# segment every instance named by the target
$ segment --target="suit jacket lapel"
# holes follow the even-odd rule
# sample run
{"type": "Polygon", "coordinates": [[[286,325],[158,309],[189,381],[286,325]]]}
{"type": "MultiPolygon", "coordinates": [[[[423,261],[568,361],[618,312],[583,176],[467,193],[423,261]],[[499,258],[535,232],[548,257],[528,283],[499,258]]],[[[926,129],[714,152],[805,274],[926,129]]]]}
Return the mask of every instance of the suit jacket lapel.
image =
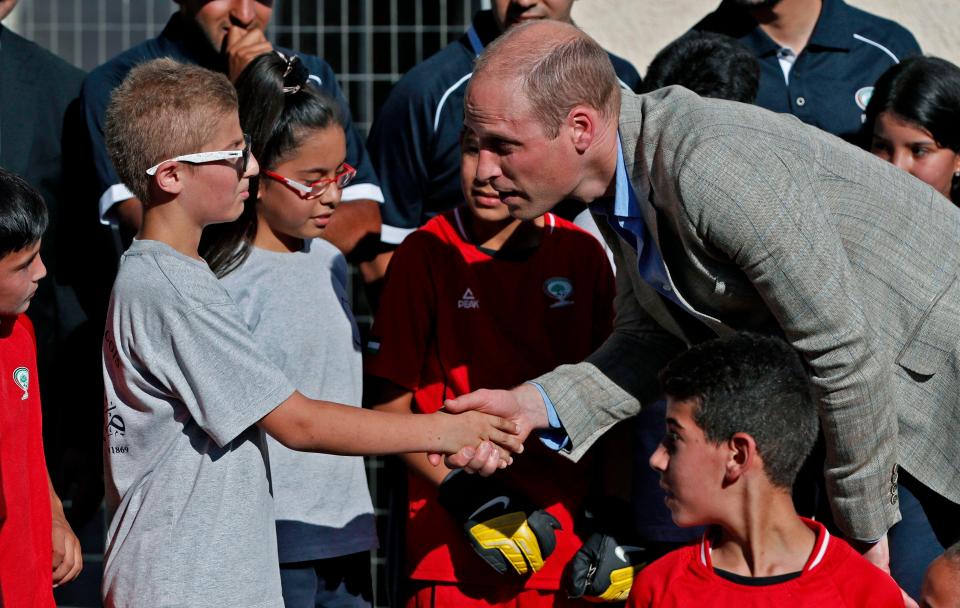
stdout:
{"type": "MultiPolygon", "coordinates": [[[[640,150],[644,135],[644,126],[641,97],[624,92],[621,103],[621,114],[619,124],[621,141],[626,168],[648,230],[652,236],[654,246],[663,256],[663,249],[660,244],[658,211],[653,202],[654,192],[652,188],[652,156],[640,150]]],[[[700,319],[672,303],[668,304],[656,290],[641,279],[636,271],[637,263],[633,248],[624,243],[623,250],[630,261],[635,293],[642,306],[667,330],[690,343],[695,343],[707,338],[734,331],[720,321],[713,320],[706,316],[700,319]]]]}
{"type": "Polygon", "coordinates": [[[642,130],[643,119],[641,106],[638,98],[632,95],[624,94],[621,105],[621,125],[633,128],[621,129],[630,132],[629,138],[621,131],[621,140],[626,168],[640,207],[643,218],[658,250],[661,250],[660,245],[656,212],[652,202],[653,193],[649,176],[649,168],[644,163],[644,159],[637,153],[642,141],[642,130]]]}
{"type": "Polygon", "coordinates": [[[33,110],[28,102],[38,95],[38,77],[23,58],[22,41],[10,31],[0,26],[0,143],[0,165],[22,175],[28,167],[30,149],[35,123],[33,110]]]}

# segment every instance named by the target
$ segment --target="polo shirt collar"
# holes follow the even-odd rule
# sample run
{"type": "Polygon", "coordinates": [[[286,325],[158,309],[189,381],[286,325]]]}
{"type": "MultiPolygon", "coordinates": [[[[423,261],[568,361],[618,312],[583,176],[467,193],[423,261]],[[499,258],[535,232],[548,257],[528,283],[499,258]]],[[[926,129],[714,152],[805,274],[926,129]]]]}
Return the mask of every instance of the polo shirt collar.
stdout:
{"type": "Polygon", "coordinates": [[[467,47],[472,49],[475,54],[479,55],[482,50],[500,35],[500,31],[498,27],[492,11],[488,9],[479,11],[475,14],[470,27],[466,33],[464,43],[467,47]]]}
{"type": "Polygon", "coordinates": [[[842,0],[822,0],[822,6],[820,16],[808,44],[810,46],[848,50],[852,48],[853,35],[856,31],[854,22],[849,6],[842,0]]]}
{"type": "MultiPolygon", "coordinates": [[[[808,45],[824,48],[850,49],[854,27],[849,6],[842,0],[822,0],[821,12],[808,45]]],[[[775,54],[781,47],[761,29],[759,25],[747,11],[729,2],[724,2],[720,9],[727,24],[747,21],[753,25],[752,29],[738,39],[759,57],[775,54]]]]}

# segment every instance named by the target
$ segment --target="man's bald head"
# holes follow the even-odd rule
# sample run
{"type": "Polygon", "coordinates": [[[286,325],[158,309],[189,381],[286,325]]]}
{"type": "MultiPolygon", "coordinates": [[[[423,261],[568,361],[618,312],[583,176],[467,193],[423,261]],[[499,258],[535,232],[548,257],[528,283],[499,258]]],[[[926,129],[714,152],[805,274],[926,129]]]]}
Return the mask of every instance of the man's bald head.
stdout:
{"type": "Polygon", "coordinates": [[[619,112],[620,95],[617,77],[608,55],[592,38],[571,24],[555,21],[539,21],[515,26],[496,39],[477,60],[469,87],[488,85],[491,80],[505,85],[512,81],[515,90],[524,93],[532,112],[549,137],[556,137],[561,124],[572,108],[578,105],[585,105],[600,111],[605,118],[616,120],[619,112]]]}

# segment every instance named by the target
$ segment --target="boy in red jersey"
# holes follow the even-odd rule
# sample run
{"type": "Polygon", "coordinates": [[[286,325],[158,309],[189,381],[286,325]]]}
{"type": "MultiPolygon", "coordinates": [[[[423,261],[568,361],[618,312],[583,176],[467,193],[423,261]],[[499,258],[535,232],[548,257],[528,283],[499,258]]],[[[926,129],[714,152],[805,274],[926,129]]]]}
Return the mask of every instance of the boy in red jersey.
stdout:
{"type": "Polygon", "coordinates": [[[649,462],[659,474],[675,522],[680,526],[711,525],[699,544],[676,550],[643,569],[636,577],[627,607],[720,606],[754,607],[761,606],[819,607],[826,606],[902,607],[904,603],[897,583],[816,522],[796,515],[790,492],[796,473],[815,442],[818,417],[801,360],[788,344],[776,338],[740,334],[699,344],[675,359],[661,373],[661,384],[667,399],[667,435],[649,462]]]}
{"type": "Polygon", "coordinates": [[[0,606],[20,606],[41,607],[54,606],[52,587],[75,579],[82,567],[80,544],[65,518],[62,506],[50,482],[44,458],[41,413],[36,361],[36,341],[32,324],[24,313],[46,271],[39,255],[41,237],[47,225],[47,212],[40,195],[21,178],[0,167],[0,606]]]}
{"type": "MultiPolygon", "coordinates": [[[[598,242],[587,233],[551,213],[528,222],[513,219],[490,184],[475,181],[478,153],[476,135],[465,131],[461,143],[461,183],[466,205],[439,215],[405,239],[392,259],[367,351],[365,372],[376,379],[367,396],[380,409],[429,413],[441,408],[444,400],[481,388],[508,388],[560,364],[580,361],[602,343],[611,329],[614,285],[609,263],[598,242]]],[[[406,568],[413,587],[404,590],[405,606],[548,606],[581,605],[560,592],[562,570],[582,544],[573,531],[573,516],[587,492],[587,464],[573,465],[531,440],[512,466],[488,480],[429,464],[425,453],[403,456],[409,470],[409,509],[406,533],[406,568]]]]}

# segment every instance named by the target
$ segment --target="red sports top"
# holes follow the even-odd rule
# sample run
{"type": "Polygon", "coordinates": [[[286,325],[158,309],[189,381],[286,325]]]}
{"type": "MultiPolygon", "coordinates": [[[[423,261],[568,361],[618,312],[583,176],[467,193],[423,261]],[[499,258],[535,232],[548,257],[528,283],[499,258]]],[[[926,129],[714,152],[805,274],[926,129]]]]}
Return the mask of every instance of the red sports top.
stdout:
{"type": "Polygon", "coordinates": [[[663,608],[694,606],[701,608],[734,606],[738,608],[773,607],[809,608],[836,607],[902,608],[904,604],[899,588],[891,577],[874,566],[840,539],[832,536],[820,523],[805,519],[805,523],[818,534],[814,548],[799,577],[785,582],[761,586],[741,585],[721,577],[714,572],[710,554],[709,530],[700,543],[673,551],[642,570],[636,577],[627,604],[628,608],[654,607],[663,608]]]}
{"type": "MultiPolygon", "coordinates": [[[[541,245],[523,259],[506,259],[486,253],[469,242],[460,222],[460,209],[441,214],[404,240],[391,261],[365,360],[365,371],[413,391],[413,407],[427,414],[440,408],[444,400],[482,388],[509,388],[565,363],[581,361],[601,344],[611,330],[614,286],[609,262],[596,239],[565,220],[547,213],[541,245]]],[[[519,583],[516,577],[498,575],[471,550],[460,526],[436,501],[436,490],[417,474],[409,475],[409,515],[406,539],[407,568],[412,579],[500,586],[519,583]]],[[[498,477],[558,518],[563,528],[557,535],[557,548],[540,572],[520,582],[528,589],[558,590],[563,568],[582,543],[573,532],[572,514],[579,509],[588,481],[587,464],[574,465],[533,441],[526,442],[526,452],[498,477]]]]}
{"type": "Polygon", "coordinates": [[[0,605],[11,607],[43,607],[55,605],[52,593],[52,566],[51,513],[47,475],[42,442],[42,421],[36,361],[36,343],[32,323],[22,314],[16,317],[0,317],[0,434],[0,553],[0,605]]]}

